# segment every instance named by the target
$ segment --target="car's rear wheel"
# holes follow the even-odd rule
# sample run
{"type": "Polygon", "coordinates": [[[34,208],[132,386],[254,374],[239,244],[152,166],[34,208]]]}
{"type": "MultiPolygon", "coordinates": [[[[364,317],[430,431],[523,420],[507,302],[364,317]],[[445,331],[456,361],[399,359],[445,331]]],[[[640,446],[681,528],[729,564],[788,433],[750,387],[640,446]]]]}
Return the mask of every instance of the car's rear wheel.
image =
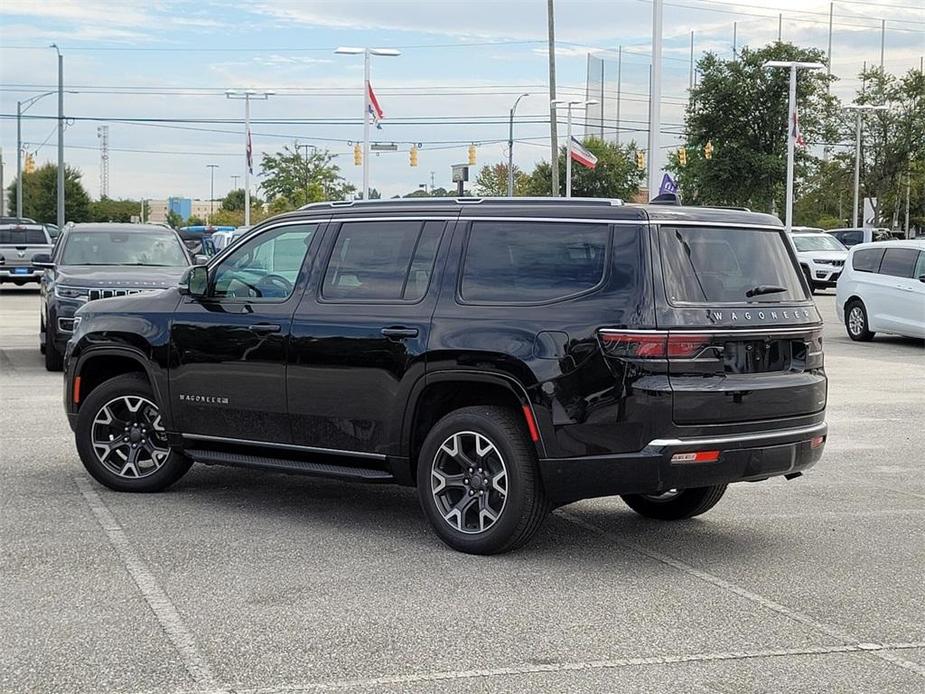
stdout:
{"type": "Polygon", "coordinates": [[[868,318],[864,304],[858,299],[849,301],[845,309],[845,324],[847,332],[850,338],[855,341],[869,341],[873,339],[875,333],[869,330],[868,318]]]}
{"type": "Polygon", "coordinates": [[[162,491],[174,483],[189,470],[192,461],[169,447],[160,412],[153,390],[145,378],[136,374],[126,374],[110,379],[93,390],[80,407],[75,435],[78,452],[86,469],[98,482],[116,491],[149,492],[162,491]]]}
{"type": "Polygon", "coordinates": [[[642,495],[625,495],[621,497],[627,505],[639,514],[649,518],[664,520],[676,520],[690,518],[704,513],[712,508],[722,497],[728,485],[722,484],[705,487],[681,490],[673,489],[660,494],[642,495]]]}
{"type": "Polygon", "coordinates": [[[535,452],[522,423],[510,409],[494,406],[478,406],[459,409],[443,417],[429,432],[419,454],[417,472],[418,495],[423,508],[438,536],[453,549],[472,554],[496,554],[512,550],[525,544],[536,532],[551,508],[540,482],[535,452]]]}

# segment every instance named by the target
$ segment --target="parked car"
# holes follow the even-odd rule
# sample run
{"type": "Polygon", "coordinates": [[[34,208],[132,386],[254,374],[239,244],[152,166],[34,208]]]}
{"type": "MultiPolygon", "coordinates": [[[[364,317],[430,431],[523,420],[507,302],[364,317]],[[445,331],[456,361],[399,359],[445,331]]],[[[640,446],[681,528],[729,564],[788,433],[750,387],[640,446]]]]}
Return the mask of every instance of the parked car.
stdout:
{"type": "Polygon", "coordinates": [[[799,263],[807,282],[812,289],[835,286],[849,251],[834,237],[826,233],[796,232],[791,237],[795,247],[799,263]]]}
{"type": "Polygon", "coordinates": [[[18,221],[10,224],[0,224],[0,283],[11,282],[21,286],[29,282],[39,282],[43,270],[33,264],[33,255],[49,253],[53,242],[43,225],[35,223],[24,223],[18,221]]]}
{"type": "Polygon", "coordinates": [[[861,243],[881,242],[893,239],[893,237],[889,230],[872,228],[842,228],[838,229],[833,229],[826,232],[840,241],[844,246],[848,248],[861,243]]]}
{"type": "Polygon", "coordinates": [[[792,247],[777,217],[740,211],[659,206],[629,206],[607,199],[422,199],[317,204],[260,223],[240,242],[185,275],[178,287],[157,294],[109,299],[85,305],[67,351],[64,401],[80,457],[89,473],[104,485],[126,492],[168,488],[196,462],[417,486],[420,501],[439,538],[458,551],[483,554],[507,551],[527,542],[552,507],[587,497],[619,495],[639,514],[658,519],[689,518],[714,507],[730,482],[798,476],[820,458],[825,440],[826,381],[821,343],[822,320],[802,280],[792,247]]]}
{"type": "Polygon", "coordinates": [[[843,318],[849,337],[857,341],[869,341],[879,332],[896,334],[910,337],[925,338],[925,240],[905,240],[856,245],[851,249],[843,272],[837,284],[836,301],[838,312],[843,318]]]}
{"type": "Polygon", "coordinates": [[[65,346],[73,331],[76,311],[86,303],[109,297],[156,291],[174,286],[192,261],[175,231],[147,225],[110,223],[106,224],[79,224],[66,227],[55,246],[53,254],[36,255],[33,262],[42,269],[40,320],[40,350],[44,355],[46,368],[51,371],[61,370],[65,346]]]}

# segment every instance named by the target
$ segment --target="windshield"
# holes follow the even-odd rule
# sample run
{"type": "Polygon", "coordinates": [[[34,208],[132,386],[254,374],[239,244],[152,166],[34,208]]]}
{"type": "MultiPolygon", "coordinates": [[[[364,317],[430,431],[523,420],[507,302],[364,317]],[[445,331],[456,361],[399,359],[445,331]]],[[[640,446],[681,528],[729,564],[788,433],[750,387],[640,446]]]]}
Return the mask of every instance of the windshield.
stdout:
{"type": "Polygon", "coordinates": [[[660,248],[668,298],[673,304],[685,303],[708,304],[727,303],[779,303],[803,301],[807,298],[788,250],[783,231],[754,229],[701,227],[662,227],[660,231],[660,248]]]}
{"type": "Polygon", "coordinates": [[[798,251],[847,251],[846,247],[838,241],[835,237],[828,235],[793,235],[792,239],[798,251]]]}
{"type": "Polygon", "coordinates": [[[59,263],[65,265],[132,265],[180,267],[189,265],[189,260],[176,236],[170,233],[153,230],[149,232],[136,232],[72,231],[66,238],[65,245],[59,263]]]}

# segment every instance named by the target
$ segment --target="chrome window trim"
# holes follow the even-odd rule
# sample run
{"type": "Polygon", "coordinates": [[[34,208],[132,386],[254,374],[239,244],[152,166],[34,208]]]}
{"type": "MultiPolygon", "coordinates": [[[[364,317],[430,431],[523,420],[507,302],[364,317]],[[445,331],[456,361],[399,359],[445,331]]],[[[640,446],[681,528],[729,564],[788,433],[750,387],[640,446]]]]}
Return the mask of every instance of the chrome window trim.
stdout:
{"type": "Polygon", "coordinates": [[[244,439],[240,439],[228,437],[186,433],[181,433],[182,438],[197,440],[223,442],[228,443],[269,447],[287,450],[301,451],[332,455],[339,455],[385,461],[387,457],[383,454],[308,446],[244,439]]]}

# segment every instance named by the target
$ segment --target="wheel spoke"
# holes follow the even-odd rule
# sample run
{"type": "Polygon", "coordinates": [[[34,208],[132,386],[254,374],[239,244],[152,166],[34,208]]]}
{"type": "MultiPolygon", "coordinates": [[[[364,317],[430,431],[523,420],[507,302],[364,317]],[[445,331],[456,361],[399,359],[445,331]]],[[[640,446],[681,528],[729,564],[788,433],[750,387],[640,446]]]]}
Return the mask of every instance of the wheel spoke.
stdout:
{"type": "Polygon", "coordinates": [[[120,447],[129,445],[125,441],[119,438],[106,441],[93,441],[93,446],[96,451],[100,461],[105,463],[111,453],[120,447]]]}
{"type": "Polygon", "coordinates": [[[503,469],[491,478],[491,485],[493,489],[504,495],[507,495],[507,475],[506,470],[503,469]]]}
{"type": "Polygon", "coordinates": [[[478,516],[479,524],[479,530],[483,531],[498,519],[498,515],[490,505],[489,500],[489,495],[479,495],[479,512],[478,516]],[[486,520],[488,521],[486,526],[486,520]]]}
{"type": "Polygon", "coordinates": [[[141,450],[138,446],[133,446],[128,449],[127,454],[127,458],[121,470],[120,474],[123,476],[139,477],[141,476],[138,464],[139,455],[141,450]],[[133,474],[129,474],[130,471],[133,474]]]}
{"type": "Polygon", "coordinates": [[[454,517],[456,521],[455,527],[460,530],[465,529],[465,516],[468,510],[479,497],[471,496],[467,492],[460,500],[456,502],[444,516],[444,517],[452,526],[454,517]]]}
{"type": "Polygon", "coordinates": [[[463,482],[465,476],[463,473],[455,474],[447,474],[438,470],[432,470],[433,481],[434,485],[432,491],[436,493],[448,488],[469,489],[463,482]]]}

